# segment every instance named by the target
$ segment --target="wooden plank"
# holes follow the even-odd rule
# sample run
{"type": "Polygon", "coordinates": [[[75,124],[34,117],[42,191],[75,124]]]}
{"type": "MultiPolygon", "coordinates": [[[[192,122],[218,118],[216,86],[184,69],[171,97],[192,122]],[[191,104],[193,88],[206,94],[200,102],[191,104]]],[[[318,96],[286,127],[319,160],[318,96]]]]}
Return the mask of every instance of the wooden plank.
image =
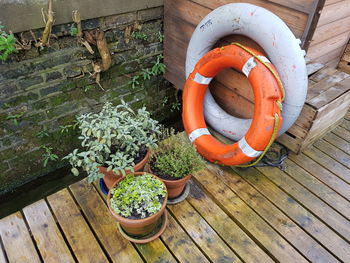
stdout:
{"type": "MultiPolygon", "coordinates": [[[[323,138],[323,139],[341,150],[346,153],[350,153],[350,142],[349,142],[345,140],[333,133],[327,133],[323,138]]],[[[350,137],[350,136],[348,137],[349,139],[350,137]]]]}
{"type": "Polygon", "coordinates": [[[187,200],[221,237],[239,256],[245,262],[273,262],[273,260],[246,234],[224,211],[194,182],[190,182],[191,188],[190,194],[187,199],[187,200]]]}
{"type": "Polygon", "coordinates": [[[328,155],[340,163],[349,168],[350,168],[350,155],[344,152],[333,145],[323,140],[319,140],[314,143],[314,146],[328,155]]]}
{"type": "MultiPolygon", "coordinates": [[[[350,87],[350,78],[347,78],[345,81],[339,82],[334,85],[325,91],[316,96],[309,100],[308,99],[308,104],[312,105],[314,108],[318,109],[328,104],[334,100],[348,91],[349,91],[350,87]]],[[[337,108],[333,109],[336,110],[336,109],[337,108]]]]}
{"type": "Polygon", "coordinates": [[[318,62],[318,58],[338,48],[344,47],[347,43],[349,38],[349,32],[345,32],[341,34],[330,39],[328,39],[320,43],[310,46],[307,53],[308,57],[318,62]]]}
{"type": "Polygon", "coordinates": [[[349,189],[350,185],[339,178],[332,173],[328,170],[309,157],[304,154],[297,155],[295,154],[290,154],[289,159],[293,161],[298,165],[308,172],[313,176],[340,194],[345,198],[350,201],[350,193],[349,189]]]}
{"type": "Polygon", "coordinates": [[[318,24],[318,26],[321,26],[343,18],[349,16],[350,12],[350,2],[346,0],[344,0],[336,3],[325,6],[322,11],[318,24]]]}
{"type": "Polygon", "coordinates": [[[69,187],[74,197],[95,233],[96,237],[97,237],[107,253],[110,259],[114,262],[142,262],[142,260],[135,249],[130,242],[123,238],[117,229],[117,223],[113,216],[110,213],[106,205],[92,185],[88,184],[85,179],[74,184],[69,187]]]}
{"type": "Polygon", "coordinates": [[[340,126],[336,128],[331,132],[333,133],[340,137],[348,142],[350,141],[350,131],[343,128],[343,127],[340,126]]]}
{"type": "Polygon", "coordinates": [[[232,115],[243,118],[252,118],[254,111],[254,105],[248,100],[229,89],[225,86],[213,79],[212,84],[210,89],[215,100],[225,111],[232,115]]]}
{"type": "Polygon", "coordinates": [[[333,68],[325,67],[319,71],[311,76],[310,75],[309,80],[312,80],[318,83],[319,82],[324,79],[334,74],[337,70],[333,68]]]}
{"type": "Polygon", "coordinates": [[[108,260],[94,236],[70,194],[67,188],[47,197],[48,202],[64,233],[76,257],[79,262],[107,262],[108,260]]]}
{"type": "MultiPolygon", "coordinates": [[[[136,246],[139,251],[145,260],[145,261],[150,263],[153,262],[159,262],[176,263],[177,261],[167,249],[159,238],[147,244],[136,244],[136,246]]],[[[116,261],[119,262],[124,262],[122,261],[116,261]]]]}
{"type": "MultiPolygon", "coordinates": [[[[295,163],[287,159],[285,163],[285,167],[284,172],[286,173],[296,181],[311,192],[317,196],[340,214],[350,220],[350,202],[341,196],[336,192],[321,182],[306,171],[300,167],[295,163]]],[[[350,186],[348,186],[346,190],[350,190],[350,186]]],[[[330,212],[333,213],[333,211],[330,212]]]]}
{"type": "MultiPolygon", "coordinates": [[[[319,132],[315,133],[311,136],[306,137],[305,141],[302,144],[302,146],[301,151],[308,147],[309,145],[320,138],[325,134],[333,129],[338,126],[340,121],[336,121],[338,122],[333,122],[333,123],[328,125],[324,128],[317,131],[319,132]]],[[[317,130],[316,128],[315,131],[317,130]]]]}
{"type": "Polygon", "coordinates": [[[336,68],[336,66],[329,64],[332,64],[334,60],[335,61],[337,65],[338,64],[343,53],[344,48],[343,46],[338,48],[337,48],[317,58],[317,61],[324,64],[329,67],[334,68],[336,68]]]}
{"type": "Polygon", "coordinates": [[[349,169],[332,158],[315,147],[313,146],[312,146],[302,152],[304,153],[312,159],[333,173],[346,182],[350,184],[350,169],[349,169]]]}
{"type": "Polygon", "coordinates": [[[220,207],[222,209],[244,229],[249,232],[251,236],[255,238],[271,255],[275,260],[283,262],[306,262],[305,258],[301,255],[280,235],[258,215],[229,188],[223,183],[222,179],[217,176],[214,176],[211,171],[205,170],[195,174],[194,176],[197,182],[210,196],[220,207]]]}
{"type": "MultiPolygon", "coordinates": [[[[0,262],[4,263],[8,263],[7,256],[6,258],[5,252],[2,248],[2,246],[0,246],[0,258],[0,262]]],[[[33,262],[41,262],[39,261],[30,261],[33,262]]],[[[0,241],[0,245],[1,245],[1,239],[0,241]]]]}
{"type": "Polygon", "coordinates": [[[313,7],[314,0],[308,0],[304,1],[296,0],[267,0],[268,2],[272,2],[286,7],[291,9],[300,11],[301,12],[309,14],[312,10],[312,5],[313,7]]]}
{"type": "Polygon", "coordinates": [[[169,214],[169,224],[166,229],[164,233],[162,234],[161,238],[167,246],[175,256],[180,262],[203,263],[209,262],[207,259],[196,245],[170,213],[169,214]]]}
{"type": "Polygon", "coordinates": [[[218,235],[210,226],[186,200],[176,205],[169,206],[169,210],[171,211],[173,215],[196,243],[207,256],[211,261],[218,262],[242,262],[232,251],[218,235]]]}
{"type": "MultiPolygon", "coordinates": [[[[350,255],[350,246],[346,241],[334,232],[321,221],[297,202],[291,196],[287,194],[263,175],[259,171],[264,171],[270,173],[276,173],[284,180],[289,177],[282,175],[283,173],[277,168],[263,167],[258,169],[260,170],[252,169],[243,170],[235,169],[235,170],[242,178],[248,182],[286,214],[294,221],[306,231],[312,231],[312,235],[318,240],[327,248],[337,257],[345,262],[350,255]]],[[[279,186],[287,186],[287,181],[279,186]]]]}
{"type": "Polygon", "coordinates": [[[314,45],[320,43],[338,35],[348,31],[350,27],[350,16],[347,16],[343,18],[324,25],[322,26],[318,26],[315,31],[314,36],[311,42],[311,45],[314,45]]]}
{"type": "Polygon", "coordinates": [[[335,111],[339,114],[336,116],[336,120],[343,118],[346,114],[347,110],[349,109],[350,103],[349,99],[350,95],[349,91],[346,92],[346,93],[340,96],[334,100],[328,105],[326,105],[318,109],[318,113],[317,115],[318,119],[325,119],[326,117],[330,117],[332,116],[332,112],[335,111]]]}
{"type": "Polygon", "coordinates": [[[297,138],[290,135],[292,134],[285,133],[278,137],[276,141],[287,147],[289,150],[295,153],[299,153],[301,147],[302,141],[300,138],[297,138]]]}
{"type": "Polygon", "coordinates": [[[350,131],[350,120],[345,119],[341,122],[340,126],[344,128],[345,128],[345,129],[350,131]]]}
{"type": "Polygon", "coordinates": [[[314,0],[312,4],[305,27],[303,34],[301,38],[302,44],[302,48],[307,51],[309,47],[311,40],[315,34],[314,35],[320,16],[321,10],[323,9],[325,2],[325,0],[314,0]]]}
{"type": "Polygon", "coordinates": [[[220,169],[218,166],[210,165],[210,170],[218,175],[230,189],[234,192],[278,232],[292,245],[299,251],[309,260],[312,262],[326,261],[324,262],[338,262],[332,255],[296,224],[271,203],[262,195],[230,169],[220,169]]]}
{"type": "MultiPolygon", "coordinates": [[[[262,0],[247,0],[243,1],[221,0],[192,0],[192,2],[196,2],[200,5],[207,7],[211,9],[214,9],[222,5],[234,2],[244,2],[249,3],[263,7],[267,9],[272,12],[278,16],[286,23],[297,38],[301,37],[304,31],[307,21],[308,15],[302,12],[295,10],[290,9],[283,6],[266,1],[262,0]]],[[[179,0],[172,2],[180,2],[179,0]]]]}
{"type": "Polygon", "coordinates": [[[308,89],[307,98],[306,100],[308,104],[312,102],[312,99],[316,97],[326,91],[337,83],[343,80],[349,76],[349,75],[343,72],[337,71],[334,74],[322,80],[315,84],[310,88],[308,89]]]}
{"type": "MultiPolygon", "coordinates": [[[[278,186],[300,203],[332,229],[336,231],[339,235],[349,241],[350,239],[350,221],[338,213],[329,205],[328,205],[319,198],[311,193],[306,188],[299,184],[289,176],[285,176],[284,172],[277,168],[273,169],[265,167],[257,168],[257,169],[278,186]]],[[[300,171],[294,171],[295,174],[300,171]]],[[[348,248],[350,254],[350,245],[348,248]]],[[[327,193],[323,193],[323,197],[324,195],[327,193]]]]}
{"type": "Polygon", "coordinates": [[[62,235],[56,224],[55,220],[50,211],[49,208],[44,200],[40,200],[22,209],[26,219],[30,228],[32,234],[36,242],[38,248],[42,257],[45,262],[65,262],[63,263],[71,262],[75,262],[69,249],[66,244],[62,235]]]}
{"type": "MultiPolygon", "coordinates": [[[[1,219],[0,222],[0,234],[6,254],[7,258],[10,262],[41,262],[30,235],[20,211],[13,214],[1,219]]],[[[1,245],[0,248],[0,262],[8,262],[5,260],[5,256],[1,251],[1,245]]]]}

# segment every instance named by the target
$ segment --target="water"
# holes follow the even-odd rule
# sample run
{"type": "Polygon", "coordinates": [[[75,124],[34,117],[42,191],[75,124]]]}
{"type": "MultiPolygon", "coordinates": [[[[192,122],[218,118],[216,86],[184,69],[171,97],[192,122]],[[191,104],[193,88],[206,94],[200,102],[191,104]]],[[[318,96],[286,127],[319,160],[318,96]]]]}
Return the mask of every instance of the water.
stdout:
{"type": "Polygon", "coordinates": [[[15,189],[15,190],[9,193],[5,194],[0,197],[0,219],[19,210],[28,205],[46,197],[84,178],[86,175],[81,175],[77,177],[73,176],[70,172],[70,167],[63,167],[47,175],[43,176],[15,189]]]}

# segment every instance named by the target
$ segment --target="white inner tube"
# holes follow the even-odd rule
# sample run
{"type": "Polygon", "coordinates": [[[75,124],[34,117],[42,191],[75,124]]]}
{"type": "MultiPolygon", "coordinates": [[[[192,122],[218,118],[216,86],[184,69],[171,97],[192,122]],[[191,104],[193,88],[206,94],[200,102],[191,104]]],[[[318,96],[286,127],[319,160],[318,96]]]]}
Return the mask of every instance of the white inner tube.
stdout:
{"type": "MultiPolygon", "coordinates": [[[[300,40],[296,38],[285,23],[277,16],[271,12],[261,7],[245,3],[232,3],[220,7],[214,10],[205,17],[197,26],[192,36],[187,50],[186,65],[186,79],[193,70],[196,64],[204,54],[211,50],[214,44],[223,37],[234,34],[245,35],[258,43],[264,50],[273,64],[277,69],[285,89],[285,99],[282,112],[283,122],[279,135],[281,135],[291,127],[298,117],[305,102],[308,82],[306,66],[304,57],[306,53],[300,47],[300,40]]],[[[251,123],[251,119],[241,119],[230,115],[220,108],[208,90],[205,97],[204,108],[205,119],[210,126],[223,135],[234,140],[238,140],[242,138],[247,131],[251,123]]]]}

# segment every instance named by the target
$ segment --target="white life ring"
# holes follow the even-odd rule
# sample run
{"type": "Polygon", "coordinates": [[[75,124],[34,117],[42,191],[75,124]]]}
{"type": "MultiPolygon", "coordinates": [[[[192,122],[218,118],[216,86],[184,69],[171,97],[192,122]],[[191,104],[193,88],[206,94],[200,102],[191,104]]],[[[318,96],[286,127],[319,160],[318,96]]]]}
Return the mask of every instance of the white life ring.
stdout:
{"type": "MultiPolygon", "coordinates": [[[[306,66],[304,57],[306,53],[300,47],[300,40],[296,38],[285,23],[277,16],[271,12],[261,7],[245,3],[233,3],[219,7],[208,14],[197,26],[192,36],[187,50],[186,63],[186,79],[193,70],[196,64],[213,46],[222,37],[234,34],[239,34],[247,36],[258,43],[264,50],[275,67],[276,67],[285,89],[285,97],[282,114],[283,118],[283,124],[279,134],[280,136],[291,127],[298,117],[305,102],[308,84],[306,66]]],[[[249,128],[251,123],[251,119],[241,119],[230,115],[220,108],[213,98],[209,90],[208,90],[205,97],[204,108],[205,118],[209,125],[224,136],[234,140],[238,140],[242,138],[249,128]]]]}

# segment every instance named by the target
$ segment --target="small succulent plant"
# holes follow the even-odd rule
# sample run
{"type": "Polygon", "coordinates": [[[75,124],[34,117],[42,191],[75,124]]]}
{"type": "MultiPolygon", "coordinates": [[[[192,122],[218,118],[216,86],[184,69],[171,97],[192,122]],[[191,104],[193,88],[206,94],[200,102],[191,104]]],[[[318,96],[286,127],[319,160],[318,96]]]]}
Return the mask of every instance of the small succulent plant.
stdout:
{"type": "Polygon", "coordinates": [[[122,101],[120,105],[114,106],[107,101],[99,113],[87,113],[77,117],[78,126],[82,135],[78,137],[81,141],[84,151],[75,150],[64,158],[69,160],[72,167],[72,172],[75,176],[79,174],[78,168],[81,167],[88,173],[88,181],[91,182],[103,177],[98,167],[102,166],[107,167],[108,172],[112,170],[116,173],[125,175],[126,170],[133,171],[134,161],[135,158],[142,147],[149,148],[153,148],[157,146],[157,136],[160,132],[160,126],[157,121],[151,118],[149,113],[145,107],[139,109],[135,112],[128,104],[122,101]]]}
{"type": "Polygon", "coordinates": [[[112,209],[119,215],[128,218],[144,218],[154,214],[160,210],[167,192],[163,183],[149,174],[146,173],[135,177],[133,174],[128,174],[123,180],[119,182],[117,186],[111,190],[111,195],[110,204],[112,209]]]}

